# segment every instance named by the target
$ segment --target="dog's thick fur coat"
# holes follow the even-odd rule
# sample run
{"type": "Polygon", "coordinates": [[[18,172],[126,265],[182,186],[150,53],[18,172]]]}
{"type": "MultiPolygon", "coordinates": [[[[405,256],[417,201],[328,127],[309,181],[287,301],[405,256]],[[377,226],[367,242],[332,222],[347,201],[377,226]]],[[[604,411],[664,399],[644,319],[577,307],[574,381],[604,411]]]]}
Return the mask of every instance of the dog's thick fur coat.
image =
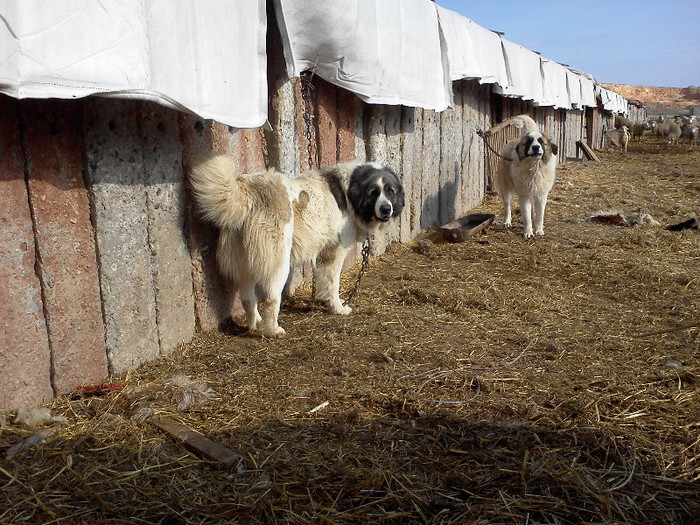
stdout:
{"type": "Polygon", "coordinates": [[[285,331],[277,324],[282,292],[291,267],[307,263],[313,266],[317,299],[325,302],[332,313],[346,315],[353,311],[339,300],[339,279],[344,260],[349,250],[372,233],[384,227],[389,220],[398,216],[404,205],[404,193],[398,177],[391,169],[372,163],[347,163],[323,170],[312,170],[296,178],[284,176],[274,170],[250,175],[238,175],[235,161],[224,155],[211,153],[196,162],[190,174],[192,193],[202,214],[220,228],[217,259],[221,272],[237,284],[249,331],[260,331],[267,337],[284,335],[285,331]]]}
{"type": "Polygon", "coordinates": [[[507,143],[501,153],[502,157],[499,161],[494,182],[495,188],[504,205],[504,225],[509,228],[512,224],[511,213],[513,199],[517,196],[524,228],[523,237],[529,238],[535,235],[544,235],[543,225],[545,208],[548,195],[554,185],[557,162],[557,146],[546,135],[539,131],[536,122],[528,115],[519,115],[509,120],[522,131],[520,139],[507,143]]]}

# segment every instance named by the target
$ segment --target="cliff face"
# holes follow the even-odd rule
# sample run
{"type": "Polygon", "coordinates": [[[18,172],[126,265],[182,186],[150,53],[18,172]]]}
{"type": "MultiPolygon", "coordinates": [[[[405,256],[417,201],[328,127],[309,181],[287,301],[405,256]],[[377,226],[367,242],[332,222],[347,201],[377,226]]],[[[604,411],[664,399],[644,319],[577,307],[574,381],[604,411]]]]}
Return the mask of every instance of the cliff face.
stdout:
{"type": "Polygon", "coordinates": [[[601,84],[606,88],[616,92],[628,99],[640,100],[648,109],[649,115],[664,114],[686,113],[691,107],[700,105],[700,87],[696,86],[692,86],[684,88],[674,88],[626,85],[622,84],[601,84]]]}

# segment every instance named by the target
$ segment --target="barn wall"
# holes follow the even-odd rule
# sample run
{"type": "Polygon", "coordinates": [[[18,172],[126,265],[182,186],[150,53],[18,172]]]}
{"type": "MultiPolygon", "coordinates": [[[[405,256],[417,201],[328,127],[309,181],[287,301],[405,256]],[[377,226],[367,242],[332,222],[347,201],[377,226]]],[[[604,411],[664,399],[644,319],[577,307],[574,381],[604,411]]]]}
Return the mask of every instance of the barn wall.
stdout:
{"type": "MultiPolygon", "coordinates": [[[[584,112],[534,108],[530,103],[493,94],[490,86],[473,81],[454,82],[455,106],[441,113],[417,108],[365,104],[353,95],[314,76],[304,87],[299,79],[287,79],[281,53],[269,53],[269,126],[258,129],[236,129],[146,102],[94,98],[66,101],[17,100],[0,95],[0,154],[4,160],[0,176],[0,282],[7,283],[0,288],[0,410],[44,402],[84,384],[94,383],[172,351],[199,330],[211,330],[242,311],[234,284],[226,282],[217,272],[215,257],[217,231],[199,218],[187,193],[186,174],[200,153],[215,150],[234,157],[243,172],[255,172],[273,166],[290,175],[352,159],[369,159],[393,166],[406,188],[406,209],[398,222],[373,242],[373,254],[380,254],[390,242],[408,242],[424,230],[460,217],[482,201],[496,159],[476,132],[512,115],[529,112],[561,146],[560,161],[577,158],[576,141],[583,138],[594,147],[601,147],[608,116],[598,109],[584,112]]],[[[281,49],[278,33],[269,31],[268,49],[281,49]]],[[[490,140],[497,150],[512,130],[490,140]]],[[[294,275],[297,283],[304,279],[303,268],[294,275]]],[[[355,263],[356,253],[345,264],[355,263]]]]}

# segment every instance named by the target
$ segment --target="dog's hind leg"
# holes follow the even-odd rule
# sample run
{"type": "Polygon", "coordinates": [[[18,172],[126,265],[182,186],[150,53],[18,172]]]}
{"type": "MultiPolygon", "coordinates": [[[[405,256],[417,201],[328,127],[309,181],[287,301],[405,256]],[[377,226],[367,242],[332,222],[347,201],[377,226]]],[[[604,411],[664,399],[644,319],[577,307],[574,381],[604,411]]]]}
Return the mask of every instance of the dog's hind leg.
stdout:
{"type": "Polygon", "coordinates": [[[282,266],[274,277],[273,282],[269,283],[264,292],[266,296],[265,300],[261,301],[262,319],[261,324],[262,334],[267,337],[279,337],[285,335],[285,331],[278,323],[278,319],[281,303],[281,298],[283,289],[286,283],[289,271],[289,264],[282,266]]]}
{"type": "Polygon", "coordinates": [[[340,276],[343,263],[347,254],[347,250],[340,246],[321,253],[314,269],[314,274],[316,281],[316,292],[319,299],[327,304],[329,311],[334,314],[347,315],[352,312],[352,308],[341,303],[339,296],[339,292],[340,276]]]}
{"type": "Polygon", "coordinates": [[[246,315],[246,324],[250,332],[256,331],[260,328],[260,324],[262,319],[258,311],[256,291],[254,281],[249,282],[241,285],[239,285],[239,296],[246,315]]]}

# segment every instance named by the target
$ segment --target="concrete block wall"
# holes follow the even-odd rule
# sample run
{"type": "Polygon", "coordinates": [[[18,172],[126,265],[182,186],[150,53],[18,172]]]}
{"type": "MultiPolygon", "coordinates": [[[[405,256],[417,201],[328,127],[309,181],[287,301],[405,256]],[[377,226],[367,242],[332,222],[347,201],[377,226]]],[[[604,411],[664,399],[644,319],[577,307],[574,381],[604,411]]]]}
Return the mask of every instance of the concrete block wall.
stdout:
{"type": "MultiPolygon", "coordinates": [[[[490,157],[475,130],[492,126],[494,99],[499,102],[503,118],[525,111],[533,114],[545,131],[564,140],[567,156],[584,125],[582,117],[531,106],[521,101],[495,99],[489,86],[470,81],[454,83],[455,106],[441,113],[417,108],[368,104],[315,76],[305,92],[299,79],[287,79],[280,52],[269,54],[269,125],[259,129],[237,129],[145,102],[105,98],[64,101],[17,100],[0,96],[0,278],[0,410],[44,402],[84,384],[95,383],[174,350],[180,343],[189,341],[197,330],[212,330],[242,312],[235,285],[220,276],[215,259],[218,231],[199,217],[187,193],[187,174],[196,156],[211,149],[234,157],[242,173],[259,172],[271,166],[293,177],[305,170],[354,159],[377,161],[395,168],[406,189],[406,207],[399,221],[373,242],[372,254],[381,254],[390,242],[408,242],[424,230],[460,217],[480,203],[487,189],[490,157]]],[[[280,49],[278,34],[268,32],[268,49],[280,49]]],[[[294,274],[297,283],[309,275],[302,269],[294,274]]],[[[346,260],[346,267],[357,261],[358,250],[346,260]]],[[[604,119],[595,113],[596,124],[604,119]]]]}

